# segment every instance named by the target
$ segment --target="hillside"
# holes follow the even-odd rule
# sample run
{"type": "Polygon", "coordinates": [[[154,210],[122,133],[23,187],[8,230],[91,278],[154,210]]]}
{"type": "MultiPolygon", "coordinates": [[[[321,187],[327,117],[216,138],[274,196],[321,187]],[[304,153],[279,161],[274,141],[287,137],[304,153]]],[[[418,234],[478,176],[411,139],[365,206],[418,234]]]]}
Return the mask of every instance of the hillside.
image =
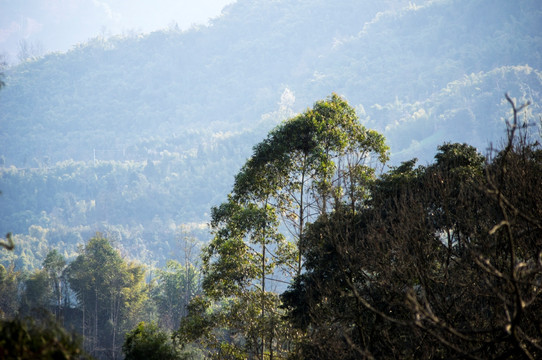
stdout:
{"type": "MultiPolygon", "coordinates": [[[[427,163],[438,145],[446,141],[468,142],[484,153],[491,142],[497,142],[503,136],[509,109],[503,99],[506,91],[520,103],[530,101],[530,119],[538,119],[542,102],[542,6],[537,0],[505,1],[474,0],[394,1],[294,1],[240,0],[226,8],[208,27],[196,27],[184,32],[172,29],[128,37],[96,38],[65,53],[52,53],[7,70],[0,96],[0,152],[4,167],[0,173],[1,231],[18,233],[20,242],[32,244],[23,267],[37,266],[49,246],[66,246],[68,255],[95,230],[113,234],[129,255],[141,258],[148,249],[150,258],[162,262],[167,259],[182,228],[201,229],[210,207],[220,202],[231,187],[233,176],[249,155],[252,146],[281,121],[336,91],[357,109],[362,124],[384,133],[392,150],[391,165],[415,157],[427,163]]],[[[193,233],[205,240],[205,231],[196,229],[193,233]]]]}

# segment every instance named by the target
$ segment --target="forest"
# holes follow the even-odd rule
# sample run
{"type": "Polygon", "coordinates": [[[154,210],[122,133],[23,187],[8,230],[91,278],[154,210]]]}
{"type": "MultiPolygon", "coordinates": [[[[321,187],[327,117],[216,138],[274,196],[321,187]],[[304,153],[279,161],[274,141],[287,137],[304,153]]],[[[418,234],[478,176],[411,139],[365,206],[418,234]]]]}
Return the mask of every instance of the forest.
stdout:
{"type": "Polygon", "coordinates": [[[537,0],[419,0],[342,0],[337,2],[294,0],[237,0],[208,24],[183,31],[170,27],[152,33],[94,37],[64,53],[46,53],[12,66],[0,63],[0,235],[0,279],[0,358],[19,352],[30,358],[163,359],[235,359],[542,358],[541,270],[542,92],[542,7],[537,0]]]}
{"type": "MultiPolygon", "coordinates": [[[[188,359],[353,359],[394,358],[469,359],[498,358],[536,359],[541,356],[542,298],[542,195],[542,151],[538,127],[520,116],[528,104],[518,104],[505,95],[513,111],[502,147],[493,149],[485,156],[466,143],[447,143],[440,145],[432,163],[423,167],[414,159],[380,172],[390,153],[383,135],[360,124],[354,109],[340,96],[333,94],[306,111],[282,123],[253,148],[253,154],[242,167],[225,202],[211,209],[212,240],[201,249],[201,264],[194,258],[196,242],[185,237],[183,262],[171,260],[157,271],[123,257],[110,240],[97,233],[78,249],[76,259],[70,262],[55,249],[48,252],[40,268],[28,273],[16,270],[15,265],[0,266],[1,314],[4,319],[0,324],[0,355],[25,354],[30,359],[40,352],[65,358],[188,359]],[[73,330],[81,337],[77,339],[52,322],[73,330]]],[[[2,251],[12,251],[13,240],[9,235],[2,251]]]]}
{"type": "Polygon", "coordinates": [[[283,121],[305,110],[310,104],[335,92],[349,101],[363,125],[383,134],[391,151],[386,166],[396,166],[415,157],[424,165],[431,162],[434,151],[445,142],[469,143],[484,154],[490,145],[501,141],[510,109],[503,93],[509,93],[517,103],[531,102],[525,115],[535,119],[542,110],[541,36],[542,12],[537,0],[505,1],[474,0],[405,1],[341,0],[337,5],[328,2],[240,0],[229,6],[208,26],[181,31],[171,28],[146,34],[93,38],[65,53],[49,53],[3,70],[5,84],[0,93],[0,234],[10,232],[20,245],[11,253],[0,256],[0,264],[30,271],[40,266],[50,248],[56,249],[70,261],[76,257],[77,249],[98,232],[111,240],[124,256],[162,268],[170,258],[181,261],[178,243],[186,236],[195,237],[201,246],[209,240],[210,209],[227,195],[237,172],[250,155],[252,146],[283,121]]]}

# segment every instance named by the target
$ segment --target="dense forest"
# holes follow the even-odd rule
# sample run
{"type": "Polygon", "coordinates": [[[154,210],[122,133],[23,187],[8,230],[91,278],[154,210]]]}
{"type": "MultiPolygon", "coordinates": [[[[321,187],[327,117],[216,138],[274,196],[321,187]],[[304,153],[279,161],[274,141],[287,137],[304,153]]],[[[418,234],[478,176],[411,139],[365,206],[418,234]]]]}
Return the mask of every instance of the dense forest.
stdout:
{"type": "Polygon", "coordinates": [[[4,86],[0,94],[0,232],[10,232],[24,245],[0,260],[5,267],[15,260],[21,270],[38,268],[51,246],[73,260],[77,248],[98,231],[114,241],[128,257],[164,266],[185,233],[207,242],[211,207],[220,202],[232,186],[234,175],[248,157],[253,145],[281,122],[335,91],[346,98],[356,110],[362,124],[383,134],[391,149],[389,165],[395,166],[416,156],[422,165],[431,161],[436,147],[445,142],[467,142],[484,153],[491,144],[501,140],[510,110],[503,96],[506,91],[520,103],[530,102],[527,116],[536,118],[540,112],[542,81],[540,53],[542,14],[538,1],[523,0],[516,3],[481,0],[427,1],[414,3],[407,1],[273,1],[241,0],[229,6],[209,26],[180,31],[173,27],[149,34],[94,38],[65,53],[50,53],[4,70],[4,86]]]}
{"type": "Polygon", "coordinates": [[[94,38],[63,53],[49,53],[0,70],[0,231],[8,235],[0,248],[0,356],[20,351],[36,357],[40,336],[67,357],[124,358],[314,359],[319,358],[537,358],[541,356],[540,285],[542,279],[541,188],[542,6],[535,0],[338,1],[286,1],[240,0],[226,7],[209,25],[181,31],[173,27],[147,34],[94,38]],[[27,334],[24,341],[12,341],[14,334],[27,334]]]}
{"type": "MultiPolygon", "coordinates": [[[[77,250],[76,258],[70,262],[55,249],[48,252],[40,268],[28,273],[0,264],[1,315],[9,320],[0,321],[0,355],[23,354],[31,358],[40,352],[49,356],[141,359],[146,358],[191,359],[254,359],[491,358],[535,359],[542,355],[541,343],[542,220],[542,160],[541,135],[535,123],[520,119],[527,104],[518,105],[506,94],[512,111],[503,145],[483,155],[466,143],[446,143],[438,147],[434,162],[422,167],[415,158],[378,174],[390,154],[383,135],[360,124],[354,109],[335,93],[308,110],[282,123],[257,144],[237,175],[227,200],[211,209],[212,239],[201,250],[201,267],[193,256],[198,248],[194,240],[184,238],[182,262],[171,260],[160,270],[124,258],[108,239],[98,233],[77,250]],[[81,335],[80,341],[73,338],[57,322],[81,335]]],[[[8,236],[4,251],[12,251],[13,239],[8,236]]]]}

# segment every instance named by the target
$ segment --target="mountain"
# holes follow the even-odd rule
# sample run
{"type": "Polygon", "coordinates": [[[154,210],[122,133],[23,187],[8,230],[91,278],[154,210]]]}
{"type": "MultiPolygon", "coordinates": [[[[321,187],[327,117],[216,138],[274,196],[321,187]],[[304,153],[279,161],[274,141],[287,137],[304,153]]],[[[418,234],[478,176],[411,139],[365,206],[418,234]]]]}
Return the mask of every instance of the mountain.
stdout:
{"type": "MultiPolygon", "coordinates": [[[[423,163],[431,161],[437,146],[447,141],[468,142],[483,152],[505,135],[505,119],[511,115],[503,94],[508,93],[520,103],[529,101],[528,118],[535,121],[541,112],[542,76],[542,4],[535,0],[446,0],[408,1],[240,0],[228,7],[208,25],[181,31],[173,29],[124,37],[97,37],[64,53],[52,53],[5,70],[5,86],[0,92],[0,152],[4,168],[0,174],[2,232],[13,231],[31,243],[45,246],[75,246],[94,231],[111,232],[130,256],[139,257],[149,249],[151,258],[161,262],[171,253],[180,229],[190,228],[203,239],[206,235],[199,224],[207,222],[209,208],[221,202],[231,187],[233,177],[250,153],[253,145],[282,120],[300,112],[334,92],[344,96],[357,111],[363,124],[385,134],[392,151],[391,166],[416,156],[423,163]]],[[[20,266],[34,267],[42,255],[32,250],[33,257],[20,266]]]]}

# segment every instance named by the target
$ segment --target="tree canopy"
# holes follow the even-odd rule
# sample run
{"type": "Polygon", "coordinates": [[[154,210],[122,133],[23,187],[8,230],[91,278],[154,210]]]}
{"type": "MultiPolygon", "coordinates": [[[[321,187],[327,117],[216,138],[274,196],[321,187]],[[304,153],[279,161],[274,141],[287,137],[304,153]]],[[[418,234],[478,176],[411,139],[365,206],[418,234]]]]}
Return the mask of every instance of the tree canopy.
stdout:
{"type": "Polygon", "coordinates": [[[341,207],[335,208],[331,216],[321,217],[309,229],[303,239],[306,259],[306,272],[297,278],[281,298],[294,327],[305,331],[305,337],[300,343],[301,358],[369,359],[374,358],[509,358],[534,359],[540,357],[541,298],[539,288],[542,272],[540,244],[542,199],[538,190],[542,177],[540,142],[527,135],[531,128],[518,122],[516,105],[511,101],[515,120],[510,122],[507,142],[501,150],[492,152],[485,158],[470,145],[448,143],[439,147],[433,165],[415,167],[415,160],[403,163],[377,179],[371,187],[371,201],[355,215],[341,207]]]}
{"type": "Polygon", "coordinates": [[[131,263],[127,263],[111,245],[109,240],[99,234],[88,241],[80,255],[68,266],[67,274],[70,287],[74,292],[81,309],[83,318],[81,328],[86,347],[92,355],[105,356],[100,353],[105,351],[105,355],[114,357],[119,355],[123,332],[135,326],[135,320],[140,313],[143,302],[146,296],[144,278],[144,270],[142,266],[131,263]]]}
{"type": "MultiPolygon", "coordinates": [[[[232,346],[242,354],[262,354],[279,350],[279,343],[296,336],[291,330],[278,331],[281,322],[276,293],[267,289],[276,289],[276,283],[285,283],[290,279],[301,274],[303,266],[303,252],[300,241],[306,226],[339,204],[346,203],[353,208],[366,197],[366,188],[375,175],[375,168],[387,161],[388,149],[381,134],[364,128],[359,122],[354,109],[340,96],[333,94],[325,100],[316,102],[312,109],[286,121],[270,132],[266,138],[254,147],[254,152],[236,176],[232,192],[225,203],[213,208],[211,225],[215,236],[203,251],[204,293],[215,301],[227,300],[218,311],[228,315],[215,317],[215,327],[234,327],[242,340],[232,346]],[[243,316],[235,315],[241,307],[245,309],[243,316]],[[270,334],[284,337],[280,342],[270,334]]],[[[199,311],[194,317],[206,316],[199,311]]],[[[216,344],[226,344],[215,338],[216,344]]]]}

